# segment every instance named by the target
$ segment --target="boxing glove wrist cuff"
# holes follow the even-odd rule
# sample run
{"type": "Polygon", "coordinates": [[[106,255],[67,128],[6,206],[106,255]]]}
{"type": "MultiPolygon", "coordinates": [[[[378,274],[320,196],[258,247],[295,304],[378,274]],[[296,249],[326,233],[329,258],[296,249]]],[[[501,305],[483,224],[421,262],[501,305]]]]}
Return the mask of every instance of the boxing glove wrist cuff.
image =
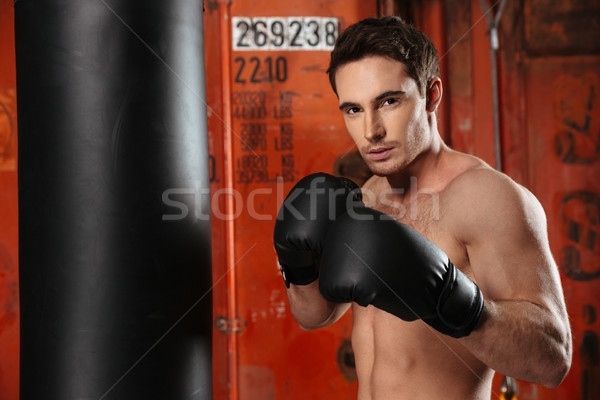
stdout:
{"type": "Polygon", "coordinates": [[[438,302],[437,311],[437,319],[431,325],[439,331],[450,336],[457,338],[469,335],[476,326],[479,321],[483,310],[484,302],[483,296],[477,285],[451,263],[449,263],[449,267],[448,276],[443,290],[438,302]]]}
{"type": "Polygon", "coordinates": [[[318,273],[315,266],[313,265],[306,267],[299,267],[290,268],[280,262],[279,261],[279,265],[286,287],[289,288],[290,284],[299,285],[307,285],[317,280],[318,276],[318,273]]]}

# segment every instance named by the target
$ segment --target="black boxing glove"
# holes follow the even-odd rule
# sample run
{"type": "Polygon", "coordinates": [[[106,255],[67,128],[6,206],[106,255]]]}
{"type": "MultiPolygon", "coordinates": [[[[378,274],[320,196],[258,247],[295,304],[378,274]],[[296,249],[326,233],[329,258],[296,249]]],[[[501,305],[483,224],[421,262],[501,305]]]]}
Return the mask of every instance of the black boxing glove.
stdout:
{"type": "Polygon", "coordinates": [[[279,211],[274,228],[274,243],[283,277],[287,288],[292,283],[296,285],[305,285],[315,281],[318,277],[318,262],[323,248],[322,243],[331,224],[338,216],[344,213],[352,202],[357,202],[362,205],[360,188],[349,179],[336,177],[325,173],[316,173],[307,176],[297,182],[285,199],[279,211]]]}
{"type": "Polygon", "coordinates": [[[452,264],[446,254],[429,240],[411,228],[378,211],[368,208],[359,208],[338,217],[332,225],[324,242],[324,251],[322,255],[319,288],[324,298],[334,302],[355,302],[362,306],[372,305],[407,321],[420,319],[440,332],[457,338],[468,335],[475,327],[482,313],[484,301],[478,286],[452,264]]]}

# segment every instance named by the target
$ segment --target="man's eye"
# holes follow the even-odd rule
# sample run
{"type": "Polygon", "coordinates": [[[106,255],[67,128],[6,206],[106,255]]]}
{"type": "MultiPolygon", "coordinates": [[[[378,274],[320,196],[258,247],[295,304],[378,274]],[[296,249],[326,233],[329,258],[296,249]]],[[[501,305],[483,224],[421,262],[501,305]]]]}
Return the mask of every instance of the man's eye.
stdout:
{"type": "Polygon", "coordinates": [[[346,111],[347,114],[354,114],[360,111],[361,110],[357,107],[350,107],[352,108],[348,108],[346,111]]]}
{"type": "Polygon", "coordinates": [[[384,101],[382,105],[384,106],[387,105],[391,105],[397,103],[397,100],[393,98],[389,98],[384,101]]]}

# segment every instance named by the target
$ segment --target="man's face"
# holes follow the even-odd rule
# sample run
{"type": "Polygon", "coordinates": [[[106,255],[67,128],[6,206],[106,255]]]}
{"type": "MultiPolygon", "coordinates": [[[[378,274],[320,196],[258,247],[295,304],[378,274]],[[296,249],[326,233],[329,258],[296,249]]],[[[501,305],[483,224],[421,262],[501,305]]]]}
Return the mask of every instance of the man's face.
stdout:
{"type": "Polygon", "coordinates": [[[379,56],[372,56],[342,65],[337,71],[335,76],[340,108],[343,114],[347,129],[357,146],[363,158],[373,173],[382,176],[392,175],[406,168],[431,142],[431,136],[427,121],[426,99],[419,92],[416,81],[409,76],[403,63],[379,56]]]}

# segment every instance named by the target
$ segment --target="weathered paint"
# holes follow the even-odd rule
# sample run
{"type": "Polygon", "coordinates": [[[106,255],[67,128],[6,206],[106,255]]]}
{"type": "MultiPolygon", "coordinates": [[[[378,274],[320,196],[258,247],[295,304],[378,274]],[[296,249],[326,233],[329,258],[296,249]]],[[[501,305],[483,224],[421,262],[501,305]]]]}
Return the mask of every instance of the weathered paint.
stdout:
{"type": "MultiPolygon", "coordinates": [[[[333,173],[336,159],[355,150],[345,128],[326,74],[333,32],[363,18],[376,15],[376,3],[327,1],[307,2],[300,1],[282,2],[243,0],[245,1],[208,3],[205,16],[207,50],[207,69],[210,145],[216,168],[211,186],[213,202],[213,240],[215,317],[219,318],[214,341],[215,350],[214,373],[215,399],[267,399],[350,398],[356,394],[356,381],[349,378],[348,365],[338,363],[338,349],[350,338],[351,322],[350,313],[334,326],[313,332],[302,332],[291,315],[272,243],[274,219],[285,195],[302,176],[319,171],[333,173]],[[309,35],[292,44],[298,26],[303,27],[309,35]],[[284,25],[290,31],[289,37],[276,36],[284,25]],[[316,37],[313,33],[317,26],[321,27],[316,37]],[[320,50],[310,49],[314,43],[320,50]]],[[[347,350],[341,360],[349,361],[347,350]]]]}

